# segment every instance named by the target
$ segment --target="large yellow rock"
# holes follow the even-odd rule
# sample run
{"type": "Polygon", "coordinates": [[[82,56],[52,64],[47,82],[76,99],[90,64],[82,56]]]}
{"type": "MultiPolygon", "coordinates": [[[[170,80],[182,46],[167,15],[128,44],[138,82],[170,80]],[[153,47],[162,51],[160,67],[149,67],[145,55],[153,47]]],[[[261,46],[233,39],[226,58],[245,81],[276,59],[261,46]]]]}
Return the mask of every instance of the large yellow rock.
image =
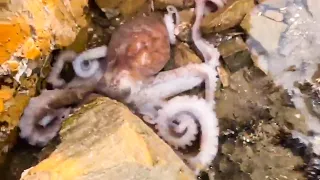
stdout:
{"type": "Polygon", "coordinates": [[[87,7],[88,0],[12,0],[9,2],[4,2],[0,5],[7,7],[0,10],[0,65],[9,59],[13,55],[24,58],[35,59],[42,55],[46,55],[51,52],[52,48],[58,46],[66,46],[72,43],[76,36],[80,28],[86,25],[86,21],[83,10],[86,5],[87,7]]]}
{"type": "Polygon", "coordinates": [[[52,180],[64,179],[68,180],[77,179],[98,179],[119,180],[126,179],[139,180],[143,179],[154,180],[184,180],[195,179],[192,172],[165,142],[160,139],[157,135],[125,106],[115,101],[105,98],[100,98],[83,109],[84,112],[80,112],[67,120],[65,125],[60,133],[62,141],[55,150],[49,157],[25,172],[22,176],[21,180],[41,179],[48,179],[52,180]]]}

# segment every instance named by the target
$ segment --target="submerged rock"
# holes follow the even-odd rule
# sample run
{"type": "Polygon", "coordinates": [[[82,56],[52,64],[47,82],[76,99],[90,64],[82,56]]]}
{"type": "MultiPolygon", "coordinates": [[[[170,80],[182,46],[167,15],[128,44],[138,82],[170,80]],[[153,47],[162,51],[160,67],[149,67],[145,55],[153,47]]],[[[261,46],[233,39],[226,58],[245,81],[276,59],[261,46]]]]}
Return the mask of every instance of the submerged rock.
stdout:
{"type": "Polygon", "coordinates": [[[281,145],[277,145],[274,143],[274,139],[279,131],[279,126],[272,122],[268,123],[261,123],[260,125],[254,126],[253,133],[244,133],[241,139],[235,140],[235,142],[230,141],[222,145],[221,151],[222,157],[218,168],[221,173],[217,173],[215,180],[225,179],[236,180],[240,179],[247,180],[275,179],[284,180],[288,179],[293,180],[293,179],[300,180],[305,179],[302,172],[294,170],[304,162],[299,156],[295,156],[289,149],[284,149],[281,145]]]}
{"type": "Polygon", "coordinates": [[[226,88],[222,89],[216,93],[217,105],[217,113],[221,131],[220,135],[221,151],[217,157],[218,163],[214,164],[215,176],[215,180],[225,180],[223,179],[237,180],[241,179],[246,180],[275,179],[305,179],[304,174],[296,169],[304,163],[302,158],[296,155],[289,149],[284,148],[279,141],[283,140],[277,137],[284,132],[288,132],[295,129],[303,132],[307,132],[307,128],[304,120],[300,113],[294,108],[287,105],[283,96],[283,91],[274,85],[271,78],[267,76],[260,70],[254,66],[249,68],[243,68],[230,75],[230,85],[226,88]]]}
{"type": "Polygon", "coordinates": [[[320,46],[320,15],[317,10],[320,6],[318,0],[297,0],[293,1],[289,0],[278,0],[276,1],[266,1],[260,4],[250,16],[248,15],[247,19],[244,24],[250,36],[247,42],[252,52],[255,56],[255,64],[272,77],[276,85],[282,86],[292,96],[292,100],[295,106],[302,114],[306,118],[309,129],[319,133],[320,121],[309,112],[313,111],[303,102],[310,98],[306,93],[304,96],[302,90],[295,85],[307,82],[311,83],[317,92],[317,85],[312,78],[318,69],[320,54],[319,50],[320,46]],[[283,14],[284,20],[279,22],[263,16],[265,13],[271,11],[283,14]]]}
{"type": "MultiPolygon", "coordinates": [[[[291,102],[297,110],[297,113],[292,116],[287,108],[280,108],[287,113],[282,113],[282,118],[289,119],[286,123],[289,128],[293,138],[298,140],[307,147],[312,154],[319,154],[320,150],[319,142],[320,132],[320,123],[318,113],[319,87],[319,82],[320,34],[320,14],[318,10],[320,8],[320,4],[318,0],[279,0],[269,1],[267,0],[257,6],[253,12],[244,19],[243,26],[247,31],[250,36],[247,43],[254,56],[255,64],[271,77],[276,85],[286,90],[290,97],[291,102]],[[274,15],[270,19],[270,12],[274,15]],[[308,132],[312,134],[304,135],[308,132]]],[[[319,179],[319,171],[316,171],[319,165],[310,165],[315,158],[311,158],[304,163],[308,164],[304,174],[308,174],[308,179],[319,179]]],[[[279,122],[284,122],[279,119],[275,119],[279,122]]]]}
{"type": "Polygon", "coordinates": [[[244,42],[241,37],[236,37],[221,43],[218,47],[220,53],[229,70],[233,73],[244,67],[249,67],[252,65],[252,61],[250,57],[250,54],[248,50],[247,46],[244,42]]]}
{"type": "Polygon", "coordinates": [[[141,179],[160,180],[164,179],[173,180],[183,180],[194,179],[193,173],[165,142],[160,139],[156,134],[126,107],[120,103],[107,98],[99,98],[92,103],[85,106],[82,110],[66,120],[60,133],[61,138],[61,142],[50,156],[35,166],[23,173],[21,180],[35,179],[100,179],[118,180],[121,179],[141,179]]]}

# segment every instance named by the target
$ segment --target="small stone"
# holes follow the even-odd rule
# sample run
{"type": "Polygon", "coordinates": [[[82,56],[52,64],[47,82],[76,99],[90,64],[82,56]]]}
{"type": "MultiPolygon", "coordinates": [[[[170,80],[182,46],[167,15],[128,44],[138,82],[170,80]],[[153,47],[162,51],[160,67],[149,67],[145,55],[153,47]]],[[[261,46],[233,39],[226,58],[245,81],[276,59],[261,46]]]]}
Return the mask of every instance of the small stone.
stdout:
{"type": "Polygon", "coordinates": [[[252,65],[252,61],[247,47],[241,37],[236,37],[222,43],[218,46],[219,52],[220,52],[222,57],[228,68],[232,73],[235,72],[244,67],[252,65]]]}
{"type": "Polygon", "coordinates": [[[194,4],[194,0],[153,0],[154,5],[155,9],[165,9],[168,5],[172,5],[178,8],[184,8],[182,9],[193,6],[194,4]]]}
{"type": "Polygon", "coordinates": [[[187,10],[185,10],[179,11],[180,20],[180,24],[176,27],[175,32],[175,34],[180,41],[187,42],[192,42],[191,33],[191,29],[193,21],[193,19],[195,16],[194,12],[189,9],[187,10]]]}
{"type": "Polygon", "coordinates": [[[202,63],[201,59],[190,49],[186,43],[180,43],[176,46],[175,50],[174,59],[175,68],[181,67],[191,63],[202,63]]]}
{"type": "Polygon", "coordinates": [[[220,66],[218,67],[217,68],[218,73],[219,77],[219,78],[223,86],[224,87],[228,87],[229,85],[229,81],[230,75],[226,70],[226,69],[221,66],[220,66]]]}

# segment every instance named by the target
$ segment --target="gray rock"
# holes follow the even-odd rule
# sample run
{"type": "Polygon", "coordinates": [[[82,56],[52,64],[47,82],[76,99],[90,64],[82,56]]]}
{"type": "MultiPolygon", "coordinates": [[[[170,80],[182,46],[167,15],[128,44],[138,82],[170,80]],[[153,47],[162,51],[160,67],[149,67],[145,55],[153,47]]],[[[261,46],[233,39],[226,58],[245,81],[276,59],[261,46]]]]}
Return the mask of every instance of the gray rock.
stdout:
{"type": "MultiPolygon", "coordinates": [[[[300,89],[295,86],[296,82],[302,84],[309,81],[313,86],[318,87],[313,81],[316,70],[317,72],[320,56],[320,11],[319,13],[320,4],[319,0],[275,0],[273,1],[266,1],[257,7],[250,20],[250,29],[247,30],[250,36],[248,43],[249,48],[255,55],[255,64],[272,77],[276,85],[281,86],[286,89],[292,97],[292,100],[295,106],[307,120],[309,129],[319,133],[320,124],[317,118],[312,115],[312,109],[305,105],[305,100],[311,98],[307,94],[303,94],[300,89]],[[281,12],[284,16],[283,23],[274,21],[270,19],[260,17],[267,9],[281,12]],[[260,45],[266,51],[261,51],[260,45]]],[[[319,87],[312,89],[319,90],[319,87]]]]}

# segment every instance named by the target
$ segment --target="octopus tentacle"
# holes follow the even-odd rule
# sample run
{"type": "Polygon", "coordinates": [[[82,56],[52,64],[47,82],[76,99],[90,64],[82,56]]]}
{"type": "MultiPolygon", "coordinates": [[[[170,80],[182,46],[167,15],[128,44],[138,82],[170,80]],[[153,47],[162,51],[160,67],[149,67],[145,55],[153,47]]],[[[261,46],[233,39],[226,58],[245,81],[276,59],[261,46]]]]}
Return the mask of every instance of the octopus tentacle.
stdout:
{"type": "Polygon", "coordinates": [[[59,88],[65,85],[66,83],[63,79],[59,77],[65,63],[66,62],[72,62],[77,56],[77,55],[74,51],[66,50],[68,51],[63,51],[58,57],[55,63],[54,64],[52,69],[47,79],[47,82],[51,83],[54,88],[59,88]]]}
{"type": "MultiPolygon", "coordinates": [[[[203,38],[202,38],[200,29],[200,25],[203,18],[205,6],[206,1],[209,1],[207,0],[196,0],[196,5],[195,10],[196,14],[196,18],[192,28],[192,38],[194,43],[198,49],[202,54],[205,60],[206,64],[207,64],[212,68],[214,69],[213,76],[218,76],[218,71],[217,73],[216,67],[220,65],[219,59],[220,55],[218,49],[211,44],[203,38]]],[[[211,80],[213,81],[207,80],[211,82],[206,82],[206,84],[210,85],[210,88],[206,88],[206,94],[207,100],[213,107],[214,105],[214,101],[210,103],[210,99],[214,100],[214,91],[211,90],[216,88],[217,77],[211,80]]],[[[218,5],[219,9],[223,7],[227,0],[210,0],[208,0],[214,3],[218,5]]]]}
{"type": "Polygon", "coordinates": [[[53,90],[43,90],[39,96],[31,98],[28,105],[25,109],[19,123],[19,127],[21,131],[20,134],[21,137],[26,139],[32,145],[36,145],[43,146],[47,144],[53,137],[55,137],[60,129],[62,121],[68,116],[71,111],[71,108],[64,108],[67,106],[80,102],[89,91],[86,89],[57,89],[53,90]]]}
{"type": "Polygon", "coordinates": [[[213,101],[213,95],[215,90],[217,78],[217,72],[211,68],[212,67],[204,63],[200,64],[189,64],[185,66],[168,71],[160,72],[156,77],[148,79],[141,88],[141,89],[135,96],[131,96],[135,99],[141,104],[152,102],[156,99],[165,99],[179,94],[201,84],[205,79],[206,91],[206,99],[209,101],[213,101]]]}
{"type": "Polygon", "coordinates": [[[94,75],[96,72],[100,67],[98,60],[99,58],[106,57],[107,53],[107,46],[103,45],[103,46],[98,47],[87,50],[83,52],[75,58],[76,59],[72,62],[74,70],[77,75],[78,76],[84,78],[88,78],[94,75]]]}
{"type": "MultiPolygon", "coordinates": [[[[218,49],[208,42],[201,36],[200,25],[203,18],[206,0],[196,0],[196,8],[195,6],[196,17],[195,21],[192,27],[192,38],[195,45],[204,57],[206,63],[210,64],[210,65],[215,68],[218,64],[219,66],[219,62],[218,60],[220,56],[218,49]]],[[[219,3],[222,7],[223,6],[223,2],[225,2],[225,0],[210,0],[215,3],[219,6],[219,3]]]]}
{"type": "Polygon", "coordinates": [[[201,141],[200,150],[198,154],[194,157],[184,157],[194,170],[196,174],[208,167],[212,160],[214,159],[218,149],[218,136],[219,134],[218,121],[214,112],[205,100],[199,98],[195,96],[191,97],[187,96],[178,96],[166,102],[158,112],[158,116],[155,121],[157,122],[156,128],[158,129],[158,134],[166,141],[170,144],[175,147],[181,147],[183,148],[187,145],[191,145],[196,138],[197,133],[199,133],[197,129],[197,123],[199,123],[201,130],[201,141]],[[174,131],[176,135],[174,135],[170,132],[174,131]]]}
{"type": "Polygon", "coordinates": [[[176,43],[176,38],[174,32],[175,32],[175,28],[179,23],[180,25],[180,17],[178,11],[174,6],[170,5],[166,8],[168,12],[168,13],[164,15],[164,22],[166,26],[168,33],[171,45],[176,43]],[[172,16],[175,16],[175,20],[176,20],[174,23],[174,17],[172,16]]]}
{"type": "Polygon", "coordinates": [[[94,90],[97,85],[99,81],[103,76],[103,72],[101,68],[100,68],[92,75],[94,76],[89,77],[84,80],[84,79],[80,77],[76,77],[71,80],[65,87],[66,88],[85,88],[94,90]]]}
{"type": "MultiPolygon", "coordinates": [[[[26,121],[22,119],[21,123],[20,124],[21,130],[20,137],[23,138],[27,139],[30,145],[32,145],[45,146],[50,140],[56,136],[60,128],[63,121],[63,120],[67,118],[71,111],[71,108],[62,108],[55,110],[51,110],[50,114],[47,115],[43,117],[39,123],[35,125],[31,125],[30,122],[26,121]]],[[[28,107],[32,108],[32,105],[28,107]]],[[[27,117],[29,116],[24,116],[27,117]]]]}
{"type": "MultiPolygon", "coordinates": [[[[196,0],[196,19],[192,28],[192,38],[196,46],[202,54],[205,60],[205,65],[201,64],[206,70],[206,72],[210,72],[205,80],[206,84],[206,100],[195,97],[180,96],[174,98],[163,104],[161,109],[159,110],[156,118],[154,121],[158,130],[159,135],[170,144],[175,147],[185,148],[186,145],[192,145],[192,143],[196,138],[198,132],[197,127],[197,122],[200,126],[201,130],[201,136],[200,151],[196,156],[187,157],[183,155],[194,170],[196,174],[208,167],[209,165],[215,157],[218,150],[218,137],[219,135],[218,120],[214,111],[215,108],[214,95],[217,80],[216,76],[218,75],[216,68],[219,64],[219,60],[220,54],[217,49],[203,38],[202,38],[200,30],[200,24],[204,14],[206,0],[196,0]],[[216,78],[207,78],[213,76],[216,78]]],[[[221,8],[224,4],[225,0],[210,0],[213,2],[218,3],[217,5],[221,8]]],[[[162,78],[161,73],[155,78],[161,80],[163,79],[168,80],[168,78],[162,78]]],[[[181,79],[191,79],[198,76],[191,75],[193,76],[188,78],[184,77],[181,79]]],[[[169,75],[177,75],[177,73],[170,72],[169,75]]],[[[167,93],[175,92],[177,90],[169,90],[167,93]]],[[[176,71],[180,73],[183,71],[181,69],[176,71]]],[[[193,71],[188,72],[197,72],[194,68],[193,71]]],[[[154,87],[159,90],[159,88],[155,85],[154,87]]],[[[152,83],[157,84],[156,80],[152,83]]],[[[196,67],[196,64],[191,66],[196,67]]]]}
{"type": "Polygon", "coordinates": [[[138,92],[138,96],[132,96],[139,101],[134,103],[139,106],[139,113],[143,115],[143,120],[151,124],[156,124],[157,109],[154,107],[158,106],[161,107],[161,104],[163,104],[162,100],[166,98],[171,97],[187,90],[191,89],[196,86],[205,80],[205,98],[207,102],[207,106],[212,107],[214,106],[214,95],[217,84],[217,71],[214,71],[208,64],[202,63],[204,64],[192,64],[169,71],[161,72],[154,78],[150,82],[150,84],[146,83],[142,90],[138,92]],[[170,89],[167,88],[170,87],[170,89]]]}

